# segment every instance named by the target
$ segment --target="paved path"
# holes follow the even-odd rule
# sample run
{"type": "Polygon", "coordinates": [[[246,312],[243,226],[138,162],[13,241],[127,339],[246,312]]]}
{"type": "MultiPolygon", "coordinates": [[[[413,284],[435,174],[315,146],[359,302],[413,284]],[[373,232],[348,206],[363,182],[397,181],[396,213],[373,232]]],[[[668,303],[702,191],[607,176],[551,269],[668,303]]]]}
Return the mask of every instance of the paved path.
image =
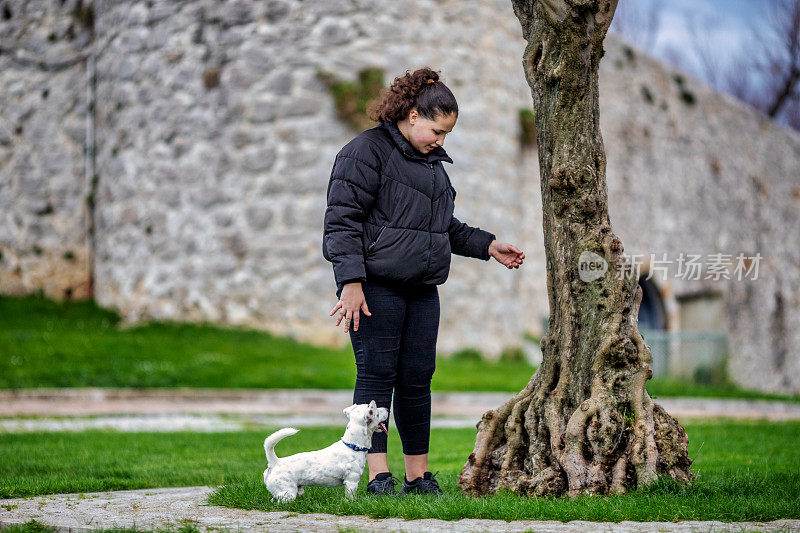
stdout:
{"type": "Polygon", "coordinates": [[[605,523],[578,521],[565,523],[554,521],[511,521],[472,519],[449,521],[431,519],[407,520],[397,518],[375,519],[364,516],[338,516],[326,514],[294,514],[283,511],[275,512],[248,511],[205,505],[206,496],[214,489],[210,487],[175,488],[58,495],[0,501],[0,528],[9,525],[23,523],[33,518],[41,522],[56,526],[62,531],[76,532],[115,527],[135,527],[140,530],[153,530],[190,524],[204,531],[209,529],[252,530],[277,532],[300,531],[338,532],[347,529],[363,532],[384,531],[423,532],[472,532],[476,531],[505,532],[615,532],[744,532],[800,531],[800,520],[781,520],[767,523],[682,522],[641,523],[637,522],[605,523]]]}
{"type": "MultiPolygon", "coordinates": [[[[338,425],[344,420],[341,410],[351,403],[352,391],[342,390],[133,389],[30,389],[14,391],[0,391],[0,431],[56,431],[98,428],[111,428],[124,431],[237,431],[247,427],[338,425]]],[[[760,418],[772,420],[800,420],[800,403],[753,400],[737,400],[686,398],[666,398],[655,400],[680,420],[695,418],[730,418],[739,419],[760,418]]],[[[434,393],[432,401],[432,427],[473,427],[484,412],[500,405],[510,397],[511,393],[434,393]]]]}

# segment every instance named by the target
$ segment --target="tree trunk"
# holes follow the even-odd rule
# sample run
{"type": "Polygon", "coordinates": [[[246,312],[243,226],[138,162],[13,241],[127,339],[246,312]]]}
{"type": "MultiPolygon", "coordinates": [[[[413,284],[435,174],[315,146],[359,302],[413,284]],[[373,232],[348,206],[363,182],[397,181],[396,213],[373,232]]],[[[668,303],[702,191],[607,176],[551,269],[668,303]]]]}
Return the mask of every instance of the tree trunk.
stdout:
{"type": "Polygon", "coordinates": [[[662,473],[684,482],[693,479],[687,452],[688,439],[682,426],[650,399],[644,385],[652,375],[652,356],[638,329],[638,311],[642,296],[635,269],[627,268],[621,240],[613,234],[608,213],[604,147],[599,127],[598,66],[603,53],[603,41],[616,6],[616,0],[512,0],[528,43],[522,64],[534,99],[540,168],[550,317],[548,329],[541,342],[543,362],[526,387],[502,406],[482,415],[474,449],[461,473],[458,486],[475,496],[506,489],[523,495],[563,495],[623,493],[629,488],[645,486],[662,473]],[[590,251],[598,262],[606,261],[608,270],[599,279],[584,281],[578,266],[590,251]]]}

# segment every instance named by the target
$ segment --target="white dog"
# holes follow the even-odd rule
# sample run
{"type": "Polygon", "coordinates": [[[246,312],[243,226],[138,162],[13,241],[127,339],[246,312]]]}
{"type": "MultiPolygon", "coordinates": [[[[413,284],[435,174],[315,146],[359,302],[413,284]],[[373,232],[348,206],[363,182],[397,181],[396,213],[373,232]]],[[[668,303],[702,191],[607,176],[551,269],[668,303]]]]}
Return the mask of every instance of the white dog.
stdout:
{"type": "Polygon", "coordinates": [[[288,436],[296,434],[299,430],[292,428],[281,429],[266,438],[264,444],[268,465],[263,477],[266,487],[276,500],[283,502],[288,502],[303,494],[303,486],[317,486],[334,487],[344,484],[346,496],[352,499],[354,495],[365,466],[367,450],[371,447],[372,435],[379,428],[389,434],[384,422],[388,419],[388,409],[378,408],[374,400],[367,404],[355,404],[342,410],[349,419],[344,435],[339,441],[321,450],[299,453],[278,459],[273,449],[279,441],[288,436]]]}

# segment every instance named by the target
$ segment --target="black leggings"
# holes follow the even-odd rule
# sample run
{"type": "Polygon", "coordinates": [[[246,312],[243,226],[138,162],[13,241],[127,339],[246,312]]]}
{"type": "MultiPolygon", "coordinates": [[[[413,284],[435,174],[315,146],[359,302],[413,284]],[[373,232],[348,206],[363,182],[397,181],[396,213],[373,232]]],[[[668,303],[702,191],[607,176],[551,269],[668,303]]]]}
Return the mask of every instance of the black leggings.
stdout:
{"type": "MultiPolygon", "coordinates": [[[[362,287],[371,317],[360,311],[359,331],[354,331],[352,321],[349,330],[357,368],[357,376],[353,399],[356,404],[368,403],[374,399],[379,407],[389,408],[394,394],[394,417],[405,455],[419,455],[428,453],[430,432],[431,400],[430,384],[435,368],[435,358],[440,312],[437,285],[412,286],[372,280],[368,280],[362,287]]],[[[387,453],[387,435],[381,431],[375,431],[369,453],[387,453]]],[[[338,285],[337,297],[341,296],[342,286],[338,285]]]]}

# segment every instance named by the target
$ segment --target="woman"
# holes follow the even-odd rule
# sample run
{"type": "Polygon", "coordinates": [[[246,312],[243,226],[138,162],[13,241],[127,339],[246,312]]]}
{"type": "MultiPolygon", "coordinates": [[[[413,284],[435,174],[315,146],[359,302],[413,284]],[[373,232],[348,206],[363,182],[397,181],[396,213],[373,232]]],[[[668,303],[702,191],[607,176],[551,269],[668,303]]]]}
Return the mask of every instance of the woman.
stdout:
{"type": "MultiPolygon", "coordinates": [[[[344,332],[349,332],[358,368],[353,403],[366,403],[374,399],[380,407],[389,408],[394,392],[394,417],[402,443],[405,462],[405,478],[401,493],[442,493],[428,466],[431,400],[430,385],[434,370],[439,318],[438,286],[447,280],[451,253],[486,260],[493,257],[509,269],[521,266],[525,254],[511,244],[498,242],[493,234],[461,222],[453,216],[455,192],[441,162],[453,162],[442,147],[445,137],[456,124],[458,109],[455,98],[433,69],[423,68],[396,78],[369,116],[380,124],[357,135],[336,156],[327,192],[327,207],[324,220],[323,255],[333,266],[339,301],[329,314],[338,313],[336,327],[344,321],[344,332]]],[[[387,462],[387,436],[376,431],[367,458],[369,469],[368,494],[397,494],[387,462]]]]}

